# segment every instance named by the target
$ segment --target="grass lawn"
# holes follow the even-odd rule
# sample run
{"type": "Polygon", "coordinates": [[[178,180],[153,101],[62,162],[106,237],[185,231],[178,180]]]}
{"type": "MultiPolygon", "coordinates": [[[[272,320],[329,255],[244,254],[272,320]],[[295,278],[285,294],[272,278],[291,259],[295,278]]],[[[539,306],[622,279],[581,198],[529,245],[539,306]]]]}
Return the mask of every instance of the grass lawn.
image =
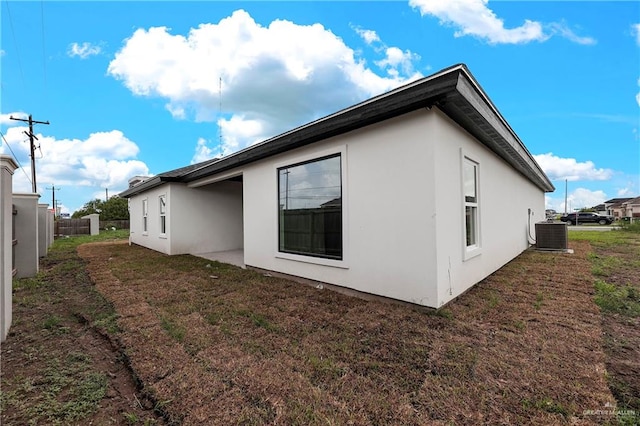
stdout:
{"type": "MultiPolygon", "coordinates": [[[[440,311],[425,311],[380,301],[367,301],[191,256],[168,256],[136,246],[111,241],[79,246],[77,239],[58,241],[35,281],[18,280],[14,296],[14,329],[2,349],[2,424],[50,423],[51,418],[62,424],[156,424],[305,424],[365,425],[412,424],[632,424],[639,420],[638,392],[638,303],[640,234],[620,231],[602,232],[570,232],[573,255],[527,251],[440,311]],[[51,388],[36,367],[47,368],[47,355],[65,347],[63,336],[75,335],[76,352],[84,353],[76,340],[94,334],[109,345],[114,359],[107,375],[95,351],[80,359],[83,366],[58,369],[71,378],[54,397],[61,405],[72,400],[86,375],[104,373],[95,386],[105,394],[88,399],[86,410],[72,418],[63,418],[55,412],[41,413],[34,409],[51,388]],[[129,397],[119,399],[113,383],[123,377],[135,378],[129,397]],[[42,312],[36,324],[21,317],[42,312]],[[111,402],[120,408],[107,412],[111,402]],[[53,314],[47,306],[58,306],[53,314]]],[[[60,354],[59,362],[72,362],[60,354]]]]}

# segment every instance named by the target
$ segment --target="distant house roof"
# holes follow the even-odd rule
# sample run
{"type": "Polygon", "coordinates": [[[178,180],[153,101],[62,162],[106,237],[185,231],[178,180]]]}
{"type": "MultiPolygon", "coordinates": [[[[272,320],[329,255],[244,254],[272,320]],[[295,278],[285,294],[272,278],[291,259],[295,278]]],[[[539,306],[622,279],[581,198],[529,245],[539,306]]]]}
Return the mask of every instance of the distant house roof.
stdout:
{"type": "Polygon", "coordinates": [[[121,197],[128,197],[145,191],[166,182],[191,182],[291,150],[399,116],[419,109],[437,107],[483,144],[494,152],[545,192],[552,192],[555,188],[519,138],[494,105],[464,64],[458,64],[375,97],[284,133],[220,159],[216,159],[170,171],[156,176],[122,192],[121,197]]]}
{"type": "Polygon", "coordinates": [[[640,204],[640,197],[635,197],[637,198],[632,198],[625,201],[621,204],[634,205],[640,204]]]}
{"type": "Polygon", "coordinates": [[[603,202],[606,204],[619,204],[632,199],[630,198],[614,198],[603,202]]]}
{"type": "Polygon", "coordinates": [[[330,207],[341,206],[342,204],[342,198],[340,197],[338,197],[324,203],[319,206],[322,208],[326,208],[330,207]]]}

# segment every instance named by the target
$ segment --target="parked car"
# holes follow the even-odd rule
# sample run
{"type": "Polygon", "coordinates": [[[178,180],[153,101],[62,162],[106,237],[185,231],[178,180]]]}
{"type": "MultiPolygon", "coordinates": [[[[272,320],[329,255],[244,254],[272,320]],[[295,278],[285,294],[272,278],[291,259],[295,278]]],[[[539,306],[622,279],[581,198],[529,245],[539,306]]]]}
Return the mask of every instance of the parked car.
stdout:
{"type": "Polygon", "coordinates": [[[609,216],[601,215],[596,213],[588,212],[581,212],[577,213],[570,213],[566,215],[561,216],[560,220],[574,225],[578,224],[587,223],[597,223],[601,225],[606,225],[611,224],[614,220],[613,216],[609,216]]]}

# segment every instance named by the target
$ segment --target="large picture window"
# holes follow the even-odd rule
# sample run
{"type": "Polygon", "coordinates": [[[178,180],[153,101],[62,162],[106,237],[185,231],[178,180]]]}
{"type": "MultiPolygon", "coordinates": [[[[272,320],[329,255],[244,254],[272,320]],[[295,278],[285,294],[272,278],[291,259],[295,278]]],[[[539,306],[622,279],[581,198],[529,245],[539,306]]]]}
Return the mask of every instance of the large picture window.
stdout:
{"type": "Polygon", "coordinates": [[[479,218],[478,185],[478,164],[466,157],[463,160],[463,186],[464,198],[465,220],[465,226],[466,244],[467,250],[471,250],[479,248],[479,218]]]}
{"type": "Polygon", "coordinates": [[[279,205],[279,252],[305,255],[339,260],[343,258],[342,190],[341,156],[338,154],[284,167],[278,169],[279,205]]]}
{"type": "Polygon", "coordinates": [[[166,233],[166,198],[164,195],[159,197],[159,201],[160,221],[160,231],[161,235],[166,233]]]}

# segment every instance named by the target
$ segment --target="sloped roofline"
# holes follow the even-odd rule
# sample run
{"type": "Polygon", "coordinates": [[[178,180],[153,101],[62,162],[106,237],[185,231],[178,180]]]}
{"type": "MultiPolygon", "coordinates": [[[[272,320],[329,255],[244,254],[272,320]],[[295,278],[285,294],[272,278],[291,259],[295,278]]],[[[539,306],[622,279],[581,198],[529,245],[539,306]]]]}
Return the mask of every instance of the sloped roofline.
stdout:
{"type": "Polygon", "coordinates": [[[300,147],[304,146],[423,108],[437,107],[468,132],[494,152],[545,192],[553,192],[555,188],[533,157],[464,64],[457,64],[428,76],[296,128],[222,158],[208,161],[189,167],[178,169],[158,175],[121,193],[120,197],[129,197],[167,182],[191,182],[211,176],[300,147]]]}

